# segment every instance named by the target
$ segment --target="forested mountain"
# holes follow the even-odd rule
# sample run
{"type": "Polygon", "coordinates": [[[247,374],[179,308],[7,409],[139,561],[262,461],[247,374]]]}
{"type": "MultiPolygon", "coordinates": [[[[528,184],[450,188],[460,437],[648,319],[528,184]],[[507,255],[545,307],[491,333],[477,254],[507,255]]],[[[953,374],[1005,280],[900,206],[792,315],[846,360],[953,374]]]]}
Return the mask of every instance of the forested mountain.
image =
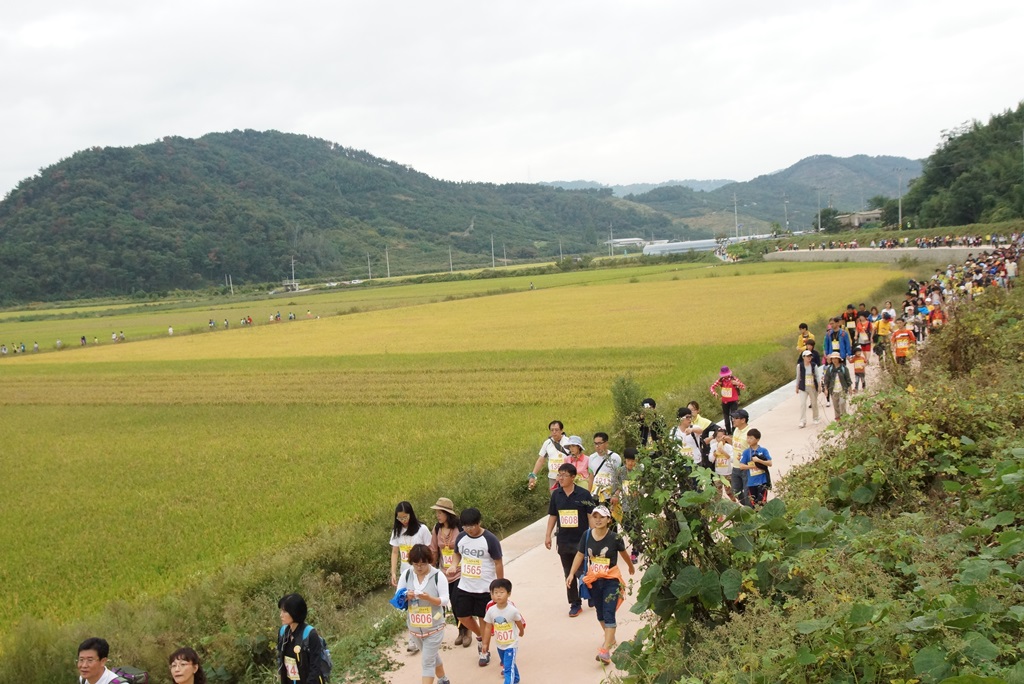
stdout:
{"type": "Polygon", "coordinates": [[[734,201],[741,223],[746,216],[785,227],[788,212],[789,228],[794,231],[810,229],[817,215],[819,204],[823,208],[832,207],[844,213],[865,209],[870,198],[877,195],[893,196],[897,194],[901,174],[905,189],[907,181],[920,173],[920,162],[900,157],[859,155],[847,158],[818,155],[802,160],[784,170],[760,176],[750,181],[733,183],[705,192],[685,187],[661,187],[642,194],[626,196],[627,199],[684,219],[717,214],[726,230],[733,222],[734,201]]]}
{"type": "Polygon", "coordinates": [[[81,151],[21,182],[0,204],[0,302],[10,302],[158,291],[218,284],[229,273],[235,283],[278,281],[288,276],[293,255],[298,279],[366,277],[368,253],[375,274],[385,272],[385,245],[393,274],[446,270],[450,246],[456,267],[490,265],[492,234],[498,258],[523,259],[558,256],[560,239],[564,254],[600,251],[609,232],[685,239],[694,235],[661,214],[621,207],[597,191],[571,191],[526,184],[500,185],[441,181],[394,162],[330,142],[301,135],[247,130],[210,134],[197,139],[168,137],[154,143],[127,148],[97,148],[81,151]]]}
{"type": "Polygon", "coordinates": [[[925,162],[922,175],[913,185],[904,199],[904,215],[914,214],[921,227],[995,222],[1024,217],[1024,157],[1021,152],[1024,141],[1024,101],[1015,109],[991,117],[987,125],[974,120],[945,133],[937,149],[925,162]]]}

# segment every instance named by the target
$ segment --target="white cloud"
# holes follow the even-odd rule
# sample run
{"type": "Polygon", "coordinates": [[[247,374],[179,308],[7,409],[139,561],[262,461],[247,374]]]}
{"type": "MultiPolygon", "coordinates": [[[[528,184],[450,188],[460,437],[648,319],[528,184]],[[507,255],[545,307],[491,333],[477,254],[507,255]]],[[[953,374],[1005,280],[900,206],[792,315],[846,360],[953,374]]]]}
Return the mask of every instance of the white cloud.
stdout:
{"type": "Polygon", "coordinates": [[[433,3],[183,1],[169,6],[112,1],[83,4],[56,0],[41,6],[22,5],[6,13],[0,32],[0,143],[0,192],[75,151],[97,145],[134,145],[171,135],[195,136],[235,128],[275,129],[317,136],[405,163],[437,177],[494,182],[586,178],[611,183],[689,177],[748,178],[782,168],[809,154],[892,154],[923,158],[935,148],[941,130],[1012,107],[1020,100],[1017,46],[1024,8],[1008,0],[981,3],[866,0],[764,3],[747,0],[696,6],[671,1],[478,3],[467,0],[433,3]]]}

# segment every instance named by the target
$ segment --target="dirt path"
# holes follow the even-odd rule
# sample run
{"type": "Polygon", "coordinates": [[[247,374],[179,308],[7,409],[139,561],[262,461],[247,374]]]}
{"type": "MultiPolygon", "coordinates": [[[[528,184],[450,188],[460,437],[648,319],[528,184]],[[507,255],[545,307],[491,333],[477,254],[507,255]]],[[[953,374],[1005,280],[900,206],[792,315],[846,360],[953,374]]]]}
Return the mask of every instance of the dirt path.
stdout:
{"type": "MultiPolygon", "coordinates": [[[[561,568],[557,554],[543,547],[546,517],[502,540],[506,576],[514,583],[512,598],[527,619],[527,630],[520,642],[518,662],[523,683],[599,684],[616,670],[612,667],[607,669],[594,659],[602,637],[593,610],[587,606],[579,617],[569,619],[561,568]]],[[[833,409],[822,406],[821,423],[816,426],[809,418],[806,428],[799,428],[799,403],[794,381],[745,407],[751,415],[750,425],[762,431],[762,444],[772,454],[774,476],[781,477],[793,466],[816,457],[816,437],[834,418],[833,409]]],[[[446,673],[453,684],[500,681],[500,666],[492,649],[492,663],[484,668],[479,667],[476,649],[452,646],[457,630],[449,625],[442,652],[446,673]]],[[[420,681],[420,656],[405,654],[405,636],[389,654],[403,665],[387,677],[389,682],[407,684],[420,681]]],[[[629,612],[634,602],[630,595],[617,613],[619,642],[630,639],[643,624],[642,618],[629,612]]],[[[638,588],[642,570],[638,568],[631,587],[638,588]]],[[[870,366],[869,384],[878,369],[870,366]]]]}

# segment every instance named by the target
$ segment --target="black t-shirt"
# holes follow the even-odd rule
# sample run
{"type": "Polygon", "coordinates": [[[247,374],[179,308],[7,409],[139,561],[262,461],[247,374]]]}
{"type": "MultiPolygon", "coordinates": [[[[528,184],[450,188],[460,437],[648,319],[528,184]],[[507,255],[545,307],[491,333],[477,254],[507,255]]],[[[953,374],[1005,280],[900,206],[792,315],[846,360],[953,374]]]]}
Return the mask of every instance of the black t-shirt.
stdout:
{"type": "Polygon", "coordinates": [[[552,492],[549,503],[548,514],[556,517],[558,530],[558,546],[570,545],[576,546],[583,535],[589,527],[589,515],[596,503],[590,492],[579,486],[575,486],[571,495],[566,495],[563,488],[559,487],[552,492]]]}
{"type": "Polygon", "coordinates": [[[609,568],[615,566],[620,552],[625,550],[624,541],[618,537],[610,528],[604,538],[600,540],[595,539],[592,530],[589,536],[585,534],[581,539],[578,546],[578,552],[584,554],[590,563],[599,562],[603,564],[603,559],[607,559],[609,568]]]}

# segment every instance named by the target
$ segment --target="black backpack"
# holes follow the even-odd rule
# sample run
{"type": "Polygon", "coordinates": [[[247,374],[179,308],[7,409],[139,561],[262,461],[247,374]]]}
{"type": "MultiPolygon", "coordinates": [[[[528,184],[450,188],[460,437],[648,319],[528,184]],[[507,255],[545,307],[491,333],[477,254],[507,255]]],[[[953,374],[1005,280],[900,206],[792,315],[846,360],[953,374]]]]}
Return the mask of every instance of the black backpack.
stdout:
{"type": "MultiPolygon", "coordinates": [[[[320,655],[319,662],[311,665],[320,676],[320,681],[324,684],[328,684],[330,680],[330,676],[333,666],[329,650],[325,641],[321,635],[317,633],[320,644],[320,655]]],[[[302,651],[309,652],[309,639],[313,627],[309,625],[305,625],[303,631],[301,641],[302,651]]],[[[278,651],[282,653],[288,627],[283,624],[279,631],[278,646],[278,651]]]]}

